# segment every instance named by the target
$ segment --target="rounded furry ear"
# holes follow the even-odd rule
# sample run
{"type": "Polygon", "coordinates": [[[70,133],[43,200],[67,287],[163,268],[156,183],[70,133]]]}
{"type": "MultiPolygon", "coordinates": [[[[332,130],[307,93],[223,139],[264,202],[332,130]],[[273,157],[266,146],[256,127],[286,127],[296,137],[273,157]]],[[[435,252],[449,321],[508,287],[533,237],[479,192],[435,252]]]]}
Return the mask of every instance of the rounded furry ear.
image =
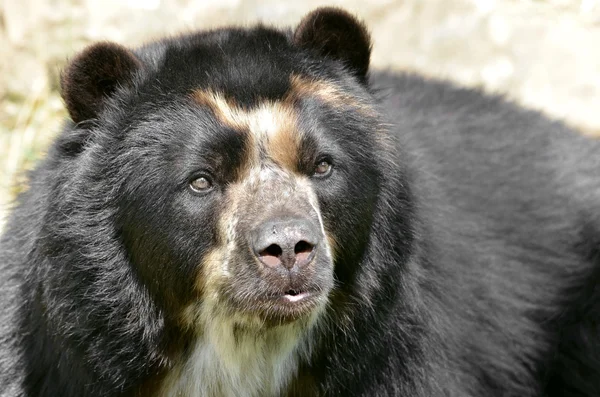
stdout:
{"type": "Polygon", "coordinates": [[[61,94],[71,118],[75,123],[95,118],[102,109],[106,100],[116,90],[119,85],[127,85],[132,81],[133,73],[141,67],[141,63],[130,50],[117,44],[111,43],[100,43],[91,46],[75,57],[61,74],[61,94]]]}
{"type": "Polygon", "coordinates": [[[313,50],[320,55],[339,60],[346,64],[355,75],[364,81],[369,65],[371,46],[370,36],[365,26],[351,14],[341,9],[330,7],[323,7],[315,10],[304,17],[296,28],[293,37],[294,44],[302,48],[313,50]]]}

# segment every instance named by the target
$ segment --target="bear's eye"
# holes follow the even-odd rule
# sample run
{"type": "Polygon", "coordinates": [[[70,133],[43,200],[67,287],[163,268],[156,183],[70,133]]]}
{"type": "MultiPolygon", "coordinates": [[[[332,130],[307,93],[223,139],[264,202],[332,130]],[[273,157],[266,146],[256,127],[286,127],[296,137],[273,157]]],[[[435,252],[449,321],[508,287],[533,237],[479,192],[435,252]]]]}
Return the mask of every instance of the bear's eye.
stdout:
{"type": "Polygon", "coordinates": [[[190,187],[193,192],[198,193],[206,193],[212,189],[213,185],[209,178],[205,176],[201,176],[192,180],[189,184],[190,187]]]}
{"type": "Polygon", "coordinates": [[[324,177],[328,176],[331,172],[333,167],[329,159],[322,159],[317,162],[314,171],[313,176],[318,177],[324,177]]]}

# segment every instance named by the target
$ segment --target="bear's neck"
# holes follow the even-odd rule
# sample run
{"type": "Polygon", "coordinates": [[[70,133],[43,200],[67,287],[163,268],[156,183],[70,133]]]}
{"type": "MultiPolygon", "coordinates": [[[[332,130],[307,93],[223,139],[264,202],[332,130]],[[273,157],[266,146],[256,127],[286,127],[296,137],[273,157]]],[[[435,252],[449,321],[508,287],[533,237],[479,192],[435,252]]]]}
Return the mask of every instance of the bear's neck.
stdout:
{"type": "Polygon", "coordinates": [[[300,357],[309,354],[305,324],[294,323],[265,329],[249,329],[241,328],[230,322],[215,320],[205,327],[203,333],[197,337],[191,348],[175,367],[167,374],[157,395],[164,396],[203,396],[210,397],[233,396],[243,397],[266,396],[280,396],[292,378],[297,374],[300,357]]]}

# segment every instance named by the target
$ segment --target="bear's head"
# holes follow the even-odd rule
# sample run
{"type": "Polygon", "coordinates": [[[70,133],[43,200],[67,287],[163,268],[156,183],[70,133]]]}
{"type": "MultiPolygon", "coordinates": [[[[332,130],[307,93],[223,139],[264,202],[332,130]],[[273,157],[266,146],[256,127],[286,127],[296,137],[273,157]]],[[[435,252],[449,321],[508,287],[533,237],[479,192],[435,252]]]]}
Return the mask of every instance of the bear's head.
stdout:
{"type": "Polygon", "coordinates": [[[171,38],[132,51],[110,42],[93,45],[72,60],[62,75],[62,94],[73,122],[59,142],[65,161],[73,162],[72,192],[66,199],[77,203],[69,207],[88,211],[82,228],[95,228],[96,241],[90,242],[83,250],[106,247],[99,240],[110,240],[114,255],[118,255],[164,318],[165,324],[203,334],[214,324],[221,324],[212,331],[222,332],[224,323],[234,329],[265,329],[291,325],[298,330],[306,330],[327,310],[328,304],[354,282],[369,241],[371,225],[381,181],[379,147],[385,144],[375,105],[366,83],[371,41],[363,25],[346,12],[325,7],[306,16],[294,31],[284,32],[270,28],[224,29],[171,38]]]}

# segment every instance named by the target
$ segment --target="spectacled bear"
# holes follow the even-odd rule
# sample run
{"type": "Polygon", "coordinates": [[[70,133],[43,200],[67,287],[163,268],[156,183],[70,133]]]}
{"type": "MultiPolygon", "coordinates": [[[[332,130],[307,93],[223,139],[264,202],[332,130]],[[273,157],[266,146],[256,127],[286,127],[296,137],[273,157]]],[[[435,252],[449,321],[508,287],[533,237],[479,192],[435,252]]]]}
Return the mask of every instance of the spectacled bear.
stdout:
{"type": "Polygon", "coordinates": [[[3,396],[208,396],[457,396],[600,396],[600,143],[562,124],[496,96],[415,75],[368,71],[371,43],[365,26],[353,16],[336,8],[320,8],[305,16],[294,30],[265,27],[219,29],[172,37],[132,50],[110,42],[93,45],[72,59],[61,76],[62,95],[71,119],[30,177],[27,191],[19,196],[1,241],[0,383],[3,396]]]}

